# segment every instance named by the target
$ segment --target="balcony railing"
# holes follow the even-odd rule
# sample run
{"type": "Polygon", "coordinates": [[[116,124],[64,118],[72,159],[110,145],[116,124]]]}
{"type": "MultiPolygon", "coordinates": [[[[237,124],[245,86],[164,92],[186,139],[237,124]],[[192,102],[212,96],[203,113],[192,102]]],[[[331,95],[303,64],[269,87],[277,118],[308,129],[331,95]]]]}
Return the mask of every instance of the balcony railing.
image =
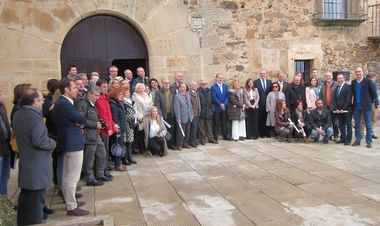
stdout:
{"type": "Polygon", "coordinates": [[[377,5],[373,5],[369,6],[368,15],[369,13],[369,22],[371,25],[371,33],[368,38],[371,39],[380,39],[380,4],[375,4],[377,5]]]}

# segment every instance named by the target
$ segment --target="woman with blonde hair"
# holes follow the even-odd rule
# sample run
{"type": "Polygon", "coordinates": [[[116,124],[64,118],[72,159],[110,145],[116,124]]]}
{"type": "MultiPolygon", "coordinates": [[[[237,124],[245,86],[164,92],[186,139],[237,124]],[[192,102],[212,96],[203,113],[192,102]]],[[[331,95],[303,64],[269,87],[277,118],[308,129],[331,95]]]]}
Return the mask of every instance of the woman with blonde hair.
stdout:
{"type": "Polygon", "coordinates": [[[109,85],[109,90],[111,91],[116,88],[120,88],[120,84],[119,80],[115,79],[111,79],[113,80],[110,80],[109,85]]]}
{"type": "Polygon", "coordinates": [[[143,123],[143,127],[145,138],[144,136],[144,141],[145,147],[148,151],[147,152],[151,155],[159,154],[160,157],[167,155],[167,146],[165,138],[167,131],[162,118],[159,114],[158,108],[154,106],[149,109],[149,113],[145,116],[143,123]]]}
{"type": "Polygon", "coordinates": [[[231,83],[229,94],[230,107],[229,108],[229,119],[232,120],[232,131],[231,135],[232,139],[236,141],[240,139],[240,140],[244,140],[246,136],[245,119],[246,118],[245,111],[246,105],[244,101],[243,92],[242,88],[240,89],[238,80],[234,79],[231,83]]]}
{"type": "MultiPolygon", "coordinates": [[[[153,104],[147,93],[145,91],[145,84],[141,83],[137,83],[135,87],[135,91],[132,96],[132,98],[135,102],[135,106],[137,117],[139,121],[140,125],[143,121],[144,116],[147,112],[148,114],[149,109],[153,104]]],[[[144,131],[136,131],[135,129],[135,138],[137,138],[139,149],[139,153],[142,154],[144,153],[144,131]]]]}

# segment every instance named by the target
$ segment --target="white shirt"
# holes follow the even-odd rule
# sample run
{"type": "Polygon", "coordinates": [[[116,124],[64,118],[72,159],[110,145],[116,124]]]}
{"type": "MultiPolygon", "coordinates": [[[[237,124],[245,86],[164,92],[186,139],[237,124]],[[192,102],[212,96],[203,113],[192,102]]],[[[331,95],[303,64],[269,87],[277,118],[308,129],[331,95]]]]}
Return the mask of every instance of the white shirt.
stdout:
{"type": "Polygon", "coordinates": [[[151,126],[150,124],[149,137],[152,138],[154,137],[157,136],[159,130],[159,126],[156,120],[153,120],[151,126]]]}

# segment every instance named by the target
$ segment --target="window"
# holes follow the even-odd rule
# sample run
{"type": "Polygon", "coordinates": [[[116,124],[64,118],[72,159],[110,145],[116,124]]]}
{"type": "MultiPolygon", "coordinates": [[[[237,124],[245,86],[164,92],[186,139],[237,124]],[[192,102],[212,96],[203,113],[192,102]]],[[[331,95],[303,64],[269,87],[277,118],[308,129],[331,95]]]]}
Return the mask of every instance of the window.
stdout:
{"type": "Polygon", "coordinates": [[[347,9],[345,4],[346,2],[342,0],[323,0],[323,18],[330,19],[345,19],[347,14],[347,9]]]}
{"type": "Polygon", "coordinates": [[[310,76],[310,72],[311,68],[310,69],[311,61],[312,60],[295,60],[294,65],[294,75],[297,72],[302,72],[302,77],[305,82],[309,80],[310,76]]]}
{"type": "Polygon", "coordinates": [[[367,16],[364,11],[368,6],[367,1],[363,0],[314,0],[315,6],[315,11],[313,15],[313,23],[319,26],[326,26],[347,27],[358,26],[366,20],[367,16]]]}

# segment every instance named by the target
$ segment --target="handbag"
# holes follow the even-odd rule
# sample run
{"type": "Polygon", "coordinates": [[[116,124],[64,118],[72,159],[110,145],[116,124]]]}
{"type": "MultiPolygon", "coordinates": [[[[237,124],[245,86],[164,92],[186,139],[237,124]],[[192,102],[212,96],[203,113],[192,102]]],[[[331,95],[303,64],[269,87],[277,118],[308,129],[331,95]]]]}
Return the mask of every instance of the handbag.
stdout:
{"type": "Polygon", "coordinates": [[[253,98],[251,101],[250,99],[250,104],[253,105],[255,104],[255,100],[253,98]]]}
{"type": "Polygon", "coordinates": [[[165,135],[166,142],[167,141],[169,141],[171,139],[172,135],[167,131],[165,135]]]}
{"type": "Polygon", "coordinates": [[[18,151],[18,147],[15,135],[14,136],[14,131],[12,131],[11,134],[10,142],[11,148],[13,151],[17,153],[18,151]]]}
{"type": "Polygon", "coordinates": [[[121,158],[125,156],[126,154],[126,150],[124,146],[117,141],[117,142],[112,145],[111,148],[111,155],[115,157],[121,157],[121,158]]]}

